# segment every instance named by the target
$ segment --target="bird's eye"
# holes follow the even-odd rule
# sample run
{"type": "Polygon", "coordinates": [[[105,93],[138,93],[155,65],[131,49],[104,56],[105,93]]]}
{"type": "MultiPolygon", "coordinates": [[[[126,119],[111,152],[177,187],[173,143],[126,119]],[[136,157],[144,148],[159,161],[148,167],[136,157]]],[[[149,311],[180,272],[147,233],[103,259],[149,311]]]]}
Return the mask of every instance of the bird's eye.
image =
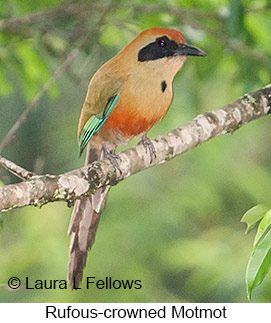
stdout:
{"type": "Polygon", "coordinates": [[[166,47],[166,41],[162,39],[163,40],[159,40],[158,43],[158,45],[162,48],[166,47]]]}

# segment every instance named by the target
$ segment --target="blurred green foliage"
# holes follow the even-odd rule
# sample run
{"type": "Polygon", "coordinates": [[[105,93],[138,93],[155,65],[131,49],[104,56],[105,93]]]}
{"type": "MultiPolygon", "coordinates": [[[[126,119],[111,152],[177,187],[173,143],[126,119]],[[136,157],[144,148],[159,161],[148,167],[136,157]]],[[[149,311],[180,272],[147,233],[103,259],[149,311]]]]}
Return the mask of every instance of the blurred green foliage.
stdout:
{"type": "Polygon", "coordinates": [[[246,212],[242,217],[241,222],[245,222],[247,224],[247,228],[246,233],[250,232],[258,223],[257,233],[256,233],[253,245],[253,249],[249,260],[246,273],[247,295],[250,300],[251,294],[253,289],[260,284],[261,284],[266,275],[269,273],[271,265],[271,233],[270,229],[271,221],[271,208],[267,205],[259,204],[246,212]]]}
{"type": "MultiPolygon", "coordinates": [[[[168,114],[148,135],[154,137],[189,121],[200,113],[223,106],[244,94],[270,83],[271,67],[270,31],[271,27],[271,9],[269,0],[197,0],[145,1],[141,0],[108,2],[41,0],[0,0],[0,142],[19,116],[60,64],[91,30],[88,42],[79,55],[38,103],[17,133],[15,139],[2,151],[5,157],[32,171],[57,174],[82,166],[83,160],[79,159],[76,135],[78,118],[90,77],[103,63],[114,55],[140,31],[155,26],[175,28],[183,32],[189,42],[208,52],[208,59],[189,58],[174,82],[174,99],[168,114]],[[94,27],[109,4],[111,8],[98,28],[94,31],[94,27]]],[[[85,276],[95,276],[100,279],[110,276],[114,279],[140,279],[144,288],[137,290],[111,290],[83,289],[79,291],[61,290],[27,290],[23,287],[15,291],[0,289],[0,302],[246,302],[245,272],[254,237],[244,235],[245,225],[240,222],[241,214],[256,204],[270,204],[271,180],[271,135],[269,118],[263,118],[242,128],[231,136],[221,136],[171,161],[127,179],[111,189],[107,206],[103,214],[94,246],[89,255],[85,276]]],[[[69,238],[66,234],[71,212],[65,203],[53,203],[40,209],[28,207],[2,215],[3,226],[0,232],[0,283],[5,284],[10,277],[37,279],[66,279],[69,238]]],[[[261,286],[257,287],[252,298],[256,302],[271,302],[271,280],[269,275],[261,286]]],[[[17,180],[0,168],[0,180],[6,184],[17,180]]]]}

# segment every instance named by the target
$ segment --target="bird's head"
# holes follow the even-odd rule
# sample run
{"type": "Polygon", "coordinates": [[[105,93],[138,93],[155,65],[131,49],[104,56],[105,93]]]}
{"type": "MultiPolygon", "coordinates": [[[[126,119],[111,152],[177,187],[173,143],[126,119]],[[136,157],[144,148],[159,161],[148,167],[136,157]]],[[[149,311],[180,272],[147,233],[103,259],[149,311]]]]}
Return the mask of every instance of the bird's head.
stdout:
{"type": "Polygon", "coordinates": [[[152,69],[159,70],[174,76],[182,66],[188,55],[189,56],[207,56],[205,52],[200,49],[186,43],[186,40],[182,33],[174,29],[160,28],[152,28],[142,32],[125,47],[119,54],[120,56],[124,55],[130,57],[130,61],[133,65],[133,69],[135,63],[140,66],[148,67],[152,69]]]}

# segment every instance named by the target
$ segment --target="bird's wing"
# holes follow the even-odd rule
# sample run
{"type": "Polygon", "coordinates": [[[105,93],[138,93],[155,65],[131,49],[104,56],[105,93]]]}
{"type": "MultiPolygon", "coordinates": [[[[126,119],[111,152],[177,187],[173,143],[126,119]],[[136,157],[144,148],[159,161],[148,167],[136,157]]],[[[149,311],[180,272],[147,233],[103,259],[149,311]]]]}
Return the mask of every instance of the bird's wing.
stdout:
{"type": "Polygon", "coordinates": [[[98,129],[100,129],[116,105],[119,99],[120,95],[121,94],[116,94],[110,97],[109,97],[106,105],[103,110],[99,113],[90,117],[82,128],[80,136],[79,135],[80,155],[81,155],[86,146],[93,135],[98,129]]]}
{"type": "Polygon", "coordinates": [[[82,108],[78,128],[78,134],[80,149],[80,155],[84,149],[92,136],[103,124],[106,120],[116,105],[120,97],[121,89],[124,79],[115,75],[117,74],[111,71],[106,71],[102,68],[96,72],[91,80],[89,85],[88,90],[85,101],[82,108]]]}

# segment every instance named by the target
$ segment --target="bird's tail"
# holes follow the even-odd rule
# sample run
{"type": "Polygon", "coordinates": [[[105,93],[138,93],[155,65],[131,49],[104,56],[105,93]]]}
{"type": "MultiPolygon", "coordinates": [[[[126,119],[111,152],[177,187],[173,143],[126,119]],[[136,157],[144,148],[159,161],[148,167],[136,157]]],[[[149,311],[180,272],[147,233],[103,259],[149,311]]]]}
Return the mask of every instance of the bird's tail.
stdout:
{"type": "MultiPolygon", "coordinates": [[[[102,210],[104,209],[109,189],[109,187],[98,189],[92,196],[84,196],[79,200],[76,201],[73,211],[68,231],[68,234],[71,235],[70,246],[70,255],[68,267],[68,278],[72,289],[76,289],[82,280],[83,272],[86,263],[88,251],[93,245],[102,210]]],[[[92,147],[89,142],[85,165],[97,160],[103,159],[103,152],[102,148],[92,147]]],[[[113,148],[110,153],[114,152],[113,148]]]]}

